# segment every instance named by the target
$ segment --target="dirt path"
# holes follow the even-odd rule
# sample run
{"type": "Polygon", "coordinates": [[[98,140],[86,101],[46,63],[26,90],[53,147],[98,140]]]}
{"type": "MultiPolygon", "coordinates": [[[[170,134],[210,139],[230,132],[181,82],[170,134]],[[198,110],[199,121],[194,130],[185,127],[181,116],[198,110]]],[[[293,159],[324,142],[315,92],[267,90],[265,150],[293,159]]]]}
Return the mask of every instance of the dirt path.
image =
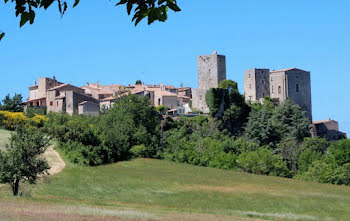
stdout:
{"type": "Polygon", "coordinates": [[[50,168],[51,167],[48,172],[49,172],[50,175],[53,175],[61,172],[65,167],[65,163],[59,154],[53,149],[53,145],[49,147],[44,154],[44,156],[47,160],[49,164],[50,168]]]}

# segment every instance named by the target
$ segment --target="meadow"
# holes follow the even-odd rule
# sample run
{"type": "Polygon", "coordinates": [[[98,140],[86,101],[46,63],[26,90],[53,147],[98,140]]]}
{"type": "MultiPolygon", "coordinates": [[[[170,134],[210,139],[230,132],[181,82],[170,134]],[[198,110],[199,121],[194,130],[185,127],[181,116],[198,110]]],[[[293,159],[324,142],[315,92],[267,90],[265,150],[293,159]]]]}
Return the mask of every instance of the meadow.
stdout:
{"type": "MultiPolygon", "coordinates": [[[[194,166],[162,160],[146,159],[141,158],[97,167],[87,167],[75,165],[66,161],[66,166],[62,172],[42,179],[36,186],[26,186],[22,197],[13,198],[7,185],[0,186],[0,220],[125,220],[269,220],[350,220],[350,187],[315,183],[277,177],[256,175],[229,170],[224,170],[194,166]]],[[[5,138],[3,130],[0,138],[5,138]]]]}

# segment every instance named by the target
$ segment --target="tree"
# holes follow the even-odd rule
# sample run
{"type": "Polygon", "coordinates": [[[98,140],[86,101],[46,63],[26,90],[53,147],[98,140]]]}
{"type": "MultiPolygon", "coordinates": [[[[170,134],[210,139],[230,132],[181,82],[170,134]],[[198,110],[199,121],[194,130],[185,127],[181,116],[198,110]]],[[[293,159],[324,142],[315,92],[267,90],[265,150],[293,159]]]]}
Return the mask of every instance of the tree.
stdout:
{"type": "Polygon", "coordinates": [[[21,94],[15,94],[11,99],[10,94],[8,94],[2,101],[1,110],[13,112],[23,112],[23,108],[22,104],[23,102],[23,98],[21,94]]]}
{"type": "Polygon", "coordinates": [[[142,81],[140,80],[138,80],[134,83],[137,85],[142,85],[142,81]]]}
{"type": "MultiPolygon", "coordinates": [[[[181,11],[177,4],[177,0],[116,0],[115,6],[126,5],[128,15],[131,15],[133,10],[133,16],[132,20],[136,25],[142,20],[147,17],[148,21],[148,24],[152,24],[155,21],[159,21],[163,22],[167,20],[167,13],[169,9],[175,12],[181,11]]],[[[80,0],[70,0],[72,1],[64,0],[5,0],[5,3],[11,2],[15,2],[15,11],[16,17],[19,16],[21,17],[20,22],[20,27],[27,23],[33,24],[35,19],[35,15],[38,9],[42,9],[46,10],[55,3],[57,3],[59,13],[63,16],[67,10],[70,3],[73,8],[79,4],[80,0]]],[[[0,32],[0,40],[5,36],[5,32],[0,32]]]]}
{"type": "Polygon", "coordinates": [[[220,130],[228,130],[231,134],[235,135],[239,135],[242,133],[243,127],[247,120],[250,111],[250,107],[245,103],[244,96],[240,94],[238,88],[237,83],[231,80],[224,80],[219,83],[219,88],[211,88],[206,94],[205,99],[210,111],[210,115],[218,120],[218,126],[220,130]]]}
{"type": "Polygon", "coordinates": [[[295,104],[291,99],[287,99],[286,101],[281,104],[274,110],[273,115],[271,121],[273,126],[279,134],[280,140],[287,137],[291,137],[295,138],[298,142],[302,142],[304,138],[310,136],[309,127],[309,119],[305,117],[305,112],[302,111],[299,105],[295,104]]]}
{"type": "Polygon", "coordinates": [[[0,151],[0,183],[10,183],[13,193],[13,195],[17,196],[19,191],[19,186],[21,182],[26,181],[31,184],[35,184],[37,179],[39,175],[45,174],[49,167],[47,160],[39,156],[44,153],[49,143],[49,140],[47,136],[37,129],[32,127],[20,127],[10,136],[10,144],[6,147],[6,151],[0,151]]]}
{"type": "Polygon", "coordinates": [[[265,108],[261,108],[259,111],[252,110],[248,118],[248,120],[247,124],[245,128],[245,135],[249,138],[257,142],[262,145],[275,145],[277,140],[278,140],[278,134],[274,127],[273,128],[271,120],[272,114],[272,112],[265,108]]]}

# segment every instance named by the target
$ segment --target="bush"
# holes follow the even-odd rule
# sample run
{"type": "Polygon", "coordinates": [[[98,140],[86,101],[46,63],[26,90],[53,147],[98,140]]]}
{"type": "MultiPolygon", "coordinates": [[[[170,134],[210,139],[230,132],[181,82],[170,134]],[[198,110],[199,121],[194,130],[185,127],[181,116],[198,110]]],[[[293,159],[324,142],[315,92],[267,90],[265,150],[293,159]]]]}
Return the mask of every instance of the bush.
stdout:
{"type": "Polygon", "coordinates": [[[83,145],[83,144],[77,141],[68,140],[67,142],[59,142],[58,146],[64,153],[71,162],[76,164],[90,166],[95,166],[100,165],[106,161],[104,158],[107,156],[108,159],[108,149],[102,146],[83,145]]]}
{"type": "Polygon", "coordinates": [[[341,140],[334,143],[328,148],[329,154],[328,158],[328,162],[333,164],[336,166],[342,166],[345,164],[350,163],[350,139],[343,139],[345,140],[341,140]]]}
{"type": "Polygon", "coordinates": [[[28,117],[27,117],[21,112],[14,112],[4,111],[0,111],[0,115],[1,115],[0,119],[2,119],[2,124],[6,129],[13,130],[17,127],[20,126],[25,125],[28,121],[28,117]]]}
{"type": "Polygon", "coordinates": [[[282,159],[282,157],[273,153],[273,151],[265,148],[258,149],[260,150],[250,152],[246,152],[239,155],[237,160],[239,167],[243,169],[246,172],[265,175],[269,175],[286,177],[290,177],[291,173],[288,169],[286,163],[282,159]]]}
{"type": "Polygon", "coordinates": [[[319,161],[315,161],[312,165],[308,170],[308,171],[302,174],[299,174],[294,178],[299,179],[323,183],[329,183],[341,185],[341,184],[348,185],[350,184],[350,164],[348,163],[338,167],[334,165],[325,162],[319,161]]]}
{"type": "Polygon", "coordinates": [[[148,153],[147,155],[147,148],[146,146],[142,144],[143,145],[139,145],[133,146],[130,150],[130,151],[133,155],[135,157],[147,157],[148,153]]]}

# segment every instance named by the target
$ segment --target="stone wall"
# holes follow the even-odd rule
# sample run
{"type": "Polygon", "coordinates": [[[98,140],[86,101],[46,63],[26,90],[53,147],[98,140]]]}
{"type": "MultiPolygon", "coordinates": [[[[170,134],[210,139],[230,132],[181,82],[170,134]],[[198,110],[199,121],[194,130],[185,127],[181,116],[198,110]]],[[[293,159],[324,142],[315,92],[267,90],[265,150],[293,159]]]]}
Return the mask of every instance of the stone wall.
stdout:
{"type": "Polygon", "coordinates": [[[288,88],[287,93],[287,97],[289,97],[297,104],[302,108],[302,110],[307,112],[307,116],[312,122],[312,113],[311,92],[311,85],[310,72],[294,69],[296,70],[291,70],[286,72],[286,84],[288,88]]]}
{"type": "Polygon", "coordinates": [[[94,103],[99,104],[99,101],[92,97],[82,94],[78,93],[74,91],[66,91],[65,94],[66,108],[66,112],[71,115],[74,113],[78,113],[78,104],[84,101],[89,101],[94,103]]]}
{"type": "Polygon", "coordinates": [[[78,109],[78,114],[81,114],[95,116],[99,116],[99,111],[100,109],[99,104],[91,102],[84,102],[81,104],[79,104],[78,109]]]}

